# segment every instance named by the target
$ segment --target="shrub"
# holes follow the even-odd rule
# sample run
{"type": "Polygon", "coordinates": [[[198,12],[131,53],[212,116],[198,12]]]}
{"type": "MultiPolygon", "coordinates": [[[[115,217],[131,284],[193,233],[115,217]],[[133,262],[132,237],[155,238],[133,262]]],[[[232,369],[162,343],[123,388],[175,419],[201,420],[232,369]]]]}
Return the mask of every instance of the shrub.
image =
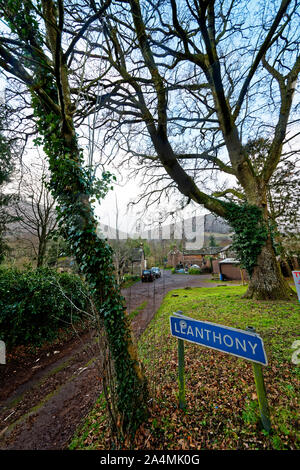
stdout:
{"type": "Polygon", "coordinates": [[[124,279],[125,281],[130,280],[137,281],[141,278],[140,277],[139,275],[131,274],[126,274],[124,275],[124,279]]]}
{"type": "Polygon", "coordinates": [[[130,287],[132,285],[136,282],[140,280],[142,278],[138,275],[130,274],[124,274],[123,279],[122,277],[121,287],[124,288],[130,287]]]}
{"type": "Polygon", "coordinates": [[[64,273],[58,273],[50,268],[28,269],[21,271],[15,268],[0,268],[0,337],[8,346],[27,345],[40,345],[44,342],[52,340],[57,336],[59,329],[76,323],[84,318],[84,314],[78,311],[76,307],[87,312],[89,307],[88,294],[88,288],[78,275],[64,273]]]}
{"type": "Polygon", "coordinates": [[[195,268],[190,268],[188,272],[188,274],[200,274],[202,273],[201,269],[195,268]]]}

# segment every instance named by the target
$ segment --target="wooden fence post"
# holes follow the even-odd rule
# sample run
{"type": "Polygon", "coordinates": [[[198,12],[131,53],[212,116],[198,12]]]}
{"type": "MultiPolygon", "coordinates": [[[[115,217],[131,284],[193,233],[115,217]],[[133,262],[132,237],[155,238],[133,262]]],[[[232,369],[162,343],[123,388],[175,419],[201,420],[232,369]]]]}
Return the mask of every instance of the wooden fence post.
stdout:
{"type": "MultiPolygon", "coordinates": [[[[264,429],[269,433],[271,429],[271,425],[270,416],[265,387],[263,375],[262,366],[263,365],[253,362],[253,368],[256,387],[259,405],[260,411],[261,419],[264,429]]],[[[255,333],[255,328],[251,327],[247,327],[247,330],[255,333]]]]}

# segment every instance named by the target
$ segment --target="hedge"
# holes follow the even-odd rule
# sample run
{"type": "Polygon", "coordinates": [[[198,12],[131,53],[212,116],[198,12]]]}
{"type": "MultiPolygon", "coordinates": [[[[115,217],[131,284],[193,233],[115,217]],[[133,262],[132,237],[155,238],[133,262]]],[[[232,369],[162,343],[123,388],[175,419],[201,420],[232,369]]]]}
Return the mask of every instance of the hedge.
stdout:
{"type": "Polygon", "coordinates": [[[188,272],[188,274],[201,274],[202,272],[202,270],[198,268],[190,268],[188,272]]]}
{"type": "Polygon", "coordinates": [[[70,327],[71,323],[75,324],[85,317],[84,313],[78,311],[76,307],[83,311],[89,310],[88,288],[78,275],[66,273],[59,273],[50,268],[28,269],[21,271],[15,268],[0,268],[0,339],[4,341],[8,347],[20,345],[40,345],[55,338],[61,328],[70,327]]]}

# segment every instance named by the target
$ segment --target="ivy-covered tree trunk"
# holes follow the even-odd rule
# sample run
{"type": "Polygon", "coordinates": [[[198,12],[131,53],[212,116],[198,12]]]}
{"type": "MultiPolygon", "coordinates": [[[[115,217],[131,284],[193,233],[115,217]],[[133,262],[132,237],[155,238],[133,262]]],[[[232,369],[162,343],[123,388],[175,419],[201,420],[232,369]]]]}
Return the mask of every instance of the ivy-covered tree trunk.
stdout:
{"type": "Polygon", "coordinates": [[[272,236],[272,228],[269,223],[266,199],[265,194],[264,185],[261,185],[262,189],[259,195],[259,190],[249,194],[248,199],[252,202],[239,205],[232,203],[224,203],[225,217],[233,228],[235,232],[233,238],[233,246],[242,265],[247,271],[249,278],[249,285],[245,297],[260,300],[285,300],[290,299],[296,295],[289,286],[283,275],[278,260],[277,262],[272,236]]]}
{"type": "MultiPolygon", "coordinates": [[[[89,200],[94,192],[87,175],[81,165],[82,161],[75,134],[72,135],[61,126],[58,119],[56,129],[57,133],[53,132],[49,135],[45,134],[44,141],[44,148],[49,157],[52,175],[50,184],[59,206],[60,223],[64,229],[64,233],[81,271],[84,275],[92,291],[94,300],[100,316],[103,320],[116,375],[117,391],[117,404],[120,415],[120,421],[123,432],[134,432],[139,425],[147,418],[147,386],[141,365],[138,360],[136,348],[123,299],[115,280],[112,250],[108,243],[97,235],[97,223],[89,200]],[[58,135],[59,154],[53,151],[53,135],[58,135]]],[[[106,183],[102,185],[104,192],[106,183]]]]}
{"type": "Polygon", "coordinates": [[[289,286],[282,274],[281,269],[276,257],[272,243],[271,237],[269,236],[259,255],[257,256],[256,263],[250,276],[249,287],[244,297],[260,300],[280,300],[289,299],[294,296],[294,293],[289,286]]]}
{"type": "Polygon", "coordinates": [[[60,39],[59,24],[63,17],[57,17],[56,9],[52,1],[42,0],[44,17],[48,20],[45,24],[49,43],[55,65],[56,79],[55,84],[49,83],[49,95],[52,99],[52,89],[60,108],[60,115],[54,117],[50,123],[51,132],[49,134],[49,122],[45,130],[43,116],[48,107],[43,100],[39,100],[42,106],[35,106],[41,125],[40,131],[44,138],[44,148],[49,158],[51,174],[51,187],[55,196],[59,203],[60,217],[72,251],[80,268],[92,289],[99,314],[103,319],[116,374],[117,392],[117,404],[121,419],[123,432],[133,432],[145,420],[147,413],[147,390],[146,381],[140,364],[138,360],[130,323],[127,316],[123,298],[115,280],[112,250],[106,241],[97,236],[97,224],[90,201],[91,196],[102,197],[110,180],[104,174],[104,181],[95,187],[89,171],[83,168],[83,157],[79,148],[72,117],[72,110],[67,67],[61,50],[57,50],[60,39]]]}
{"type": "Polygon", "coordinates": [[[30,68],[31,74],[13,56],[8,50],[0,49],[5,58],[9,71],[25,83],[31,93],[32,103],[40,137],[36,139],[36,144],[42,145],[49,161],[50,177],[49,185],[57,205],[60,226],[75,258],[91,289],[98,314],[104,324],[116,376],[117,407],[120,415],[119,421],[123,432],[134,432],[147,416],[147,386],[145,377],[137,356],[137,352],[123,298],[115,279],[112,250],[106,241],[97,236],[97,223],[90,200],[95,197],[100,200],[106,193],[111,180],[107,173],[103,174],[102,180],[95,180],[92,169],[85,167],[83,154],[79,146],[73,120],[74,108],[71,101],[67,63],[61,45],[64,20],[63,2],[55,2],[51,0],[43,0],[37,6],[44,21],[44,30],[40,30],[31,2],[9,2],[9,10],[4,8],[6,20],[23,45],[23,54],[30,59],[25,65],[30,68]],[[45,43],[49,52],[44,52],[45,43]]]}
{"type": "MultiPolygon", "coordinates": [[[[61,133],[64,154],[60,156],[60,161],[52,152],[53,132],[49,150],[49,135],[44,138],[45,149],[50,159],[50,167],[52,171],[51,186],[56,197],[59,202],[60,222],[64,228],[64,233],[79,266],[93,292],[93,298],[98,309],[98,313],[103,320],[116,375],[117,391],[117,403],[120,416],[120,421],[123,432],[134,432],[139,425],[147,418],[147,386],[141,365],[138,360],[136,347],[123,299],[115,279],[112,250],[108,243],[97,235],[97,224],[89,199],[94,193],[86,174],[80,165],[81,159],[80,152],[78,148],[75,134],[71,135],[62,128],[61,133]],[[70,161],[66,156],[70,150],[70,161]]],[[[103,185],[105,190],[105,181],[103,185]]]]}

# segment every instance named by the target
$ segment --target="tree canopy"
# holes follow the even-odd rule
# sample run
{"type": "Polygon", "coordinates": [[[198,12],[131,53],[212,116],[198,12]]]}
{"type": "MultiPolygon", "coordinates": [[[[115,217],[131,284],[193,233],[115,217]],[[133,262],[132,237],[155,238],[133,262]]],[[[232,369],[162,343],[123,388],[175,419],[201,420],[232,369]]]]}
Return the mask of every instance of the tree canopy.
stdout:
{"type": "MultiPolygon", "coordinates": [[[[224,218],[232,218],[231,208],[222,196],[215,196],[212,185],[206,185],[207,176],[226,177],[231,182],[225,191],[232,191],[231,180],[242,186],[246,204],[259,209],[262,217],[258,224],[266,224],[268,209],[267,193],[269,183],[289,145],[295,145],[299,121],[297,114],[299,99],[296,93],[300,65],[299,50],[299,6],[296,0],[269,0],[263,5],[256,1],[216,0],[160,0],[156,2],[133,0],[98,1],[80,0],[75,3],[61,0],[56,2],[0,2],[11,31],[0,39],[0,64],[5,73],[14,77],[14,85],[8,87],[7,94],[11,101],[20,95],[14,86],[21,81],[29,91],[45,103],[49,111],[60,118],[65,129],[69,127],[68,116],[72,116],[72,121],[78,133],[84,133],[85,126],[100,131],[99,145],[111,159],[116,157],[129,164],[132,172],[141,169],[148,180],[151,196],[160,201],[161,189],[180,192],[188,203],[191,199],[224,218]],[[266,137],[270,143],[263,166],[257,168],[247,149],[248,141],[266,137]],[[55,76],[57,98],[46,90],[42,76],[55,76]],[[39,80],[32,72],[39,63],[39,80]],[[69,82],[69,95],[65,93],[66,76],[69,82]]],[[[260,289],[261,296],[287,292],[276,266],[269,227],[264,246],[260,246],[262,254],[250,262],[256,266],[251,282],[254,290],[260,289]],[[263,272],[268,258],[269,271],[276,272],[274,279],[263,272]],[[259,273],[269,280],[264,283],[259,273]]],[[[26,110],[26,98],[22,97],[25,118],[33,118],[26,110]]]]}

